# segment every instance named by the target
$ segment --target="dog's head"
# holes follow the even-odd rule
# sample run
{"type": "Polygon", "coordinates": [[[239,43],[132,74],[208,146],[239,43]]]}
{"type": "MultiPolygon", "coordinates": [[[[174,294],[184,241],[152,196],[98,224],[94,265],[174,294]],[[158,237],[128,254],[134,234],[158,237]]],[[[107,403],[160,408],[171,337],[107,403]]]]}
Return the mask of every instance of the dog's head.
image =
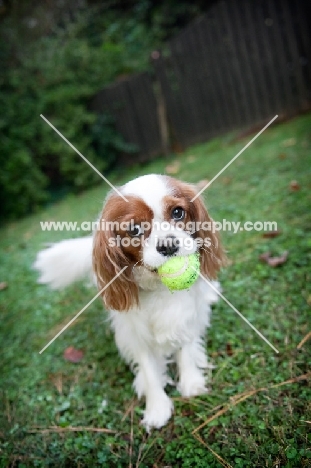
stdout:
{"type": "Polygon", "coordinates": [[[213,228],[213,223],[200,196],[191,201],[197,194],[195,187],[167,176],[155,175],[146,175],[131,181],[118,189],[127,200],[114,193],[110,193],[103,208],[94,237],[93,260],[94,269],[100,290],[110,282],[112,283],[103,291],[103,300],[108,309],[124,311],[138,304],[138,295],[139,287],[143,287],[143,277],[151,277],[158,282],[157,269],[172,256],[183,256],[199,252],[201,274],[210,279],[214,279],[225,259],[218,235],[213,228]],[[127,268],[115,279],[116,275],[125,267],[127,268]]]}

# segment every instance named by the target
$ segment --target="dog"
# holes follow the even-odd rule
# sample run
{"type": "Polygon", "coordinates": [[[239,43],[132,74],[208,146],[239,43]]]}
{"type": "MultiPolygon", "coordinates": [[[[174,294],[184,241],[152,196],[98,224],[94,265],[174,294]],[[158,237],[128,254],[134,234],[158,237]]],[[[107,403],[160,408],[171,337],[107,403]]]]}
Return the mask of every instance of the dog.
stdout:
{"type": "Polygon", "coordinates": [[[136,178],[108,194],[93,236],[61,241],[38,253],[34,266],[40,273],[39,281],[55,289],[62,288],[87,275],[93,273],[109,316],[117,347],[120,353],[133,370],[135,375],[133,386],[138,397],[145,397],[146,403],[142,423],[148,431],[152,428],[160,428],[167,423],[173,413],[173,403],[164,390],[170,381],[167,372],[167,364],[173,360],[177,363],[178,375],[177,388],[183,397],[197,396],[207,392],[205,372],[209,366],[204,343],[205,334],[210,322],[211,305],[219,299],[215,289],[221,289],[216,279],[218,271],[227,261],[217,233],[212,227],[212,221],[201,197],[194,198],[197,193],[196,187],[165,175],[150,174],[136,178]],[[198,252],[200,261],[200,277],[188,290],[171,292],[161,281],[157,269],[173,256],[185,256],[198,252]]]}

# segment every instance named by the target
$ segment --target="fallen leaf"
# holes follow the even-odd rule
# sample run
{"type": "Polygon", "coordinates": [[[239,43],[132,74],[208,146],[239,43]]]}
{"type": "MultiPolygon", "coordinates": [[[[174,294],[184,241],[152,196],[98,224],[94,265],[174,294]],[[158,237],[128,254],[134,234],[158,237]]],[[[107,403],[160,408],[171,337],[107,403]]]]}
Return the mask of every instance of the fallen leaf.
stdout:
{"type": "Polygon", "coordinates": [[[285,263],[288,257],[288,251],[284,251],[282,255],[275,257],[271,257],[270,255],[271,253],[270,252],[266,252],[266,253],[260,255],[259,258],[270,266],[272,267],[276,267],[285,263]]]}
{"type": "Polygon", "coordinates": [[[74,348],[73,346],[69,347],[64,351],[64,355],[63,355],[65,360],[75,363],[77,363],[81,361],[84,355],[83,351],[74,348]]]}
{"type": "Polygon", "coordinates": [[[282,142],[282,146],[284,147],[288,147],[293,146],[296,144],[296,138],[290,138],[288,139],[287,139],[282,142]]]}
{"type": "Polygon", "coordinates": [[[298,182],[296,180],[292,180],[290,183],[290,187],[289,185],[291,191],[296,191],[300,190],[300,186],[298,182]]]}
{"type": "Polygon", "coordinates": [[[168,174],[175,174],[179,172],[180,168],[180,161],[176,160],[171,164],[167,165],[165,169],[168,174]]]}
{"type": "Polygon", "coordinates": [[[232,177],[231,177],[225,176],[227,177],[224,177],[223,176],[222,181],[225,185],[229,185],[231,183],[232,179],[232,177]]]}
{"type": "Polygon", "coordinates": [[[29,240],[32,236],[32,232],[26,232],[25,234],[24,232],[23,239],[25,240],[29,240]]]}
{"type": "Polygon", "coordinates": [[[6,282],[0,282],[0,291],[6,289],[8,287],[8,283],[6,282]]]}
{"type": "Polygon", "coordinates": [[[269,251],[267,252],[266,252],[260,255],[259,258],[261,260],[267,262],[267,261],[270,257],[271,256],[271,252],[269,251]]]}
{"type": "Polygon", "coordinates": [[[192,163],[196,161],[196,157],[193,155],[191,155],[187,157],[187,162],[192,163]]]}
{"type": "Polygon", "coordinates": [[[50,374],[49,379],[56,388],[59,394],[62,394],[63,386],[63,375],[61,372],[57,372],[59,373],[50,374]]]}
{"type": "Polygon", "coordinates": [[[286,154],[285,153],[281,153],[278,155],[279,159],[285,159],[286,158],[286,154]]]}
{"type": "Polygon", "coordinates": [[[264,235],[261,235],[265,238],[273,238],[278,236],[282,233],[281,232],[280,230],[275,230],[273,231],[268,231],[262,234],[264,235]]]}
{"type": "Polygon", "coordinates": [[[207,179],[203,179],[201,180],[198,182],[197,182],[196,186],[199,191],[205,188],[205,187],[209,182],[209,180],[207,179]]]}
{"type": "Polygon", "coordinates": [[[231,344],[229,343],[227,343],[226,346],[226,352],[228,356],[232,356],[234,354],[232,348],[231,344]]]}
{"type": "Polygon", "coordinates": [[[277,257],[270,257],[267,262],[271,267],[275,267],[281,265],[285,263],[288,257],[288,251],[284,251],[282,255],[277,257]]]}

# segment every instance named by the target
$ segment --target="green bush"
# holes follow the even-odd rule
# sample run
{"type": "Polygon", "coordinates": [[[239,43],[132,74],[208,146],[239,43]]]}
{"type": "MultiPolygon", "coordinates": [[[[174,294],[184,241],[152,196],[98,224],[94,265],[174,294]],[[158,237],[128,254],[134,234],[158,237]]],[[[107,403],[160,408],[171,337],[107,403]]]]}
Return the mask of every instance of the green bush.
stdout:
{"type": "Polygon", "coordinates": [[[137,72],[148,69],[150,53],[153,49],[161,47],[168,36],[183,26],[202,9],[201,0],[196,0],[190,5],[185,1],[156,2],[149,0],[137,0],[124,5],[122,1],[62,2],[41,2],[37,0],[26,0],[22,2],[6,2],[5,13],[0,19],[0,108],[4,111],[0,120],[0,136],[2,144],[0,159],[1,168],[0,189],[2,216],[6,219],[28,213],[48,199],[51,189],[60,188],[79,190],[101,181],[99,177],[40,117],[41,113],[100,171],[108,171],[120,152],[131,152],[136,149],[122,140],[109,116],[95,116],[89,109],[89,100],[102,88],[116,79],[137,72]]]}
{"type": "MultiPolygon", "coordinates": [[[[89,111],[89,101],[95,93],[117,77],[147,67],[152,38],[144,26],[130,19],[97,18],[96,9],[77,14],[74,20],[61,27],[55,27],[51,34],[28,41],[25,36],[13,38],[8,42],[0,42],[0,56],[6,65],[0,72],[0,107],[5,110],[0,122],[0,137],[2,142],[0,188],[3,217],[19,216],[33,210],[48,198],[50,187],[65,186],[78,191],[100,181],[99,177],[55,132],[39,115],[43,114],[101,173],[109,169],[121,151],[131,152],[135,150],[133,146],[125,143],[115,129],[113,121],[108,115],[98,116],[89,111]],[[88,31],[91,23],[95,32],[91,35],[88,31]]],[[[3,24],[8,32],[14,29],[12,24],[3,24]]]]}

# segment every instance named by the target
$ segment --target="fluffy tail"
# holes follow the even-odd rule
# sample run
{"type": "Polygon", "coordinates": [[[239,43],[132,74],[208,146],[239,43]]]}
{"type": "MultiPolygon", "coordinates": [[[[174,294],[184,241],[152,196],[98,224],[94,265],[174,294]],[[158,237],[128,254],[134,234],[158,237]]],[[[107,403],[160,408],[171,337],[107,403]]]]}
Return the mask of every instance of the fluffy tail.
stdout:
{"type": "Polygon", "coordinates": [[[92,253],[93,237],[85,237],[83,238],[71,239],[62,241],[53,245],[46,249],[39,252],[33,267],[40,272],[39,283],[47,284],[53,289],[60,289],[66,287],[74,282],[92,274],[92,253]]]}

